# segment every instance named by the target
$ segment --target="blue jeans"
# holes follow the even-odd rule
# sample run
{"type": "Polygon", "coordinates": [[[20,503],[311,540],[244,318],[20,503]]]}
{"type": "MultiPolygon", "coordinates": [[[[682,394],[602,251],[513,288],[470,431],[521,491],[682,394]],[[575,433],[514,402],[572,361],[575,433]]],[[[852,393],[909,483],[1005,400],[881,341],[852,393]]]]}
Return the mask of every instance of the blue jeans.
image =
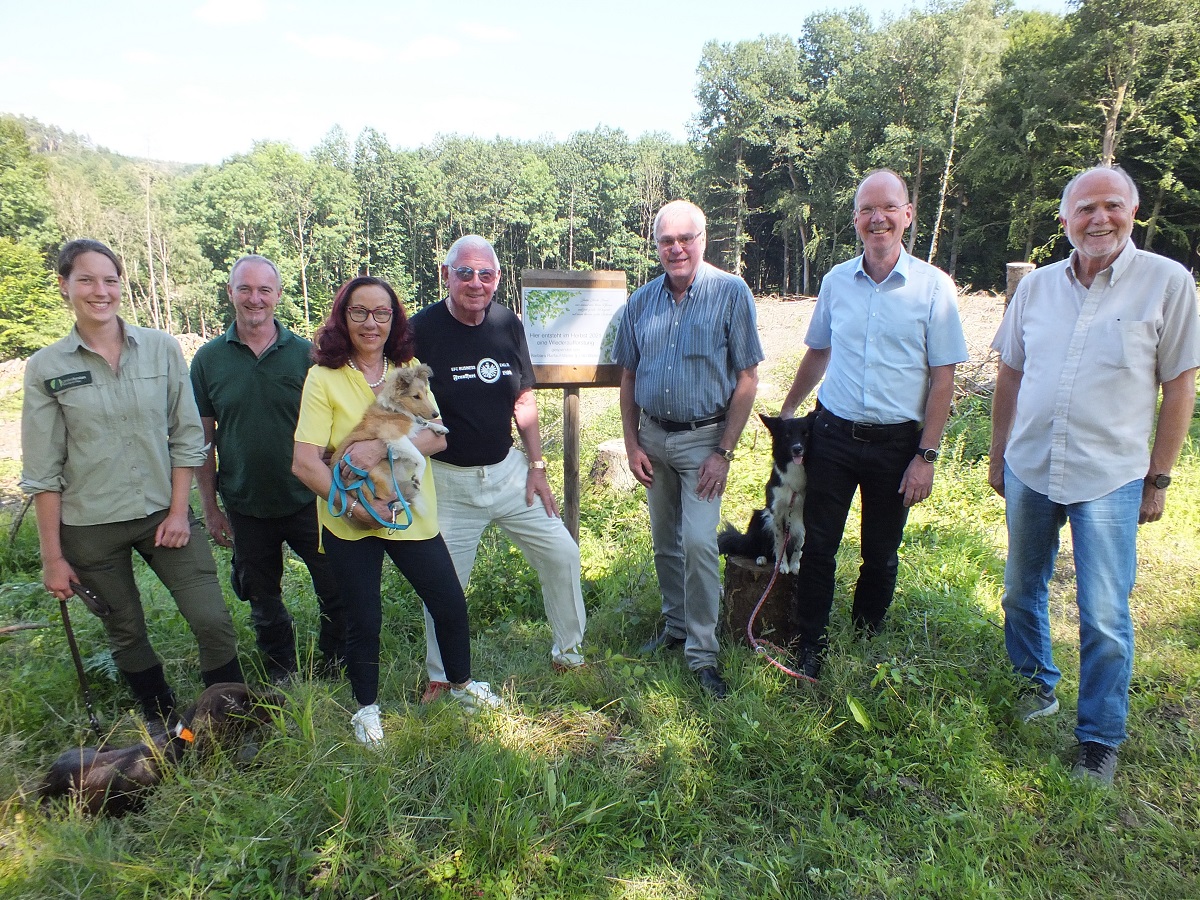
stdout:
{"type": "Polygon", "coordinates": [[[1005,492],[1009,550],[1006,564],[1003,601],[1006,649],[1017,674],[1045,688],[1054,689],[1061,677],[1053,661],[1048,608],[1049,586],[1059,548],[1059,534],[1064,523],[1070,522],[1075,561],[1080,630],[1080,679],[1076,739],[1117,747],[1124,741],[1134,646],[1133,627],[1128,603],[1135,579],[1137,525],[1143,485],[1139,478],[1096,500],[1062,505],[1027,487],[1005,466],[1005,492]]]}
{"type": "Polygon", "coordinates": [[[647,494],[656,569],[660,587],[666,632],[685,639],[684,657],[691,671],[716,665],[719,646],[716,634],[720,599],[719,557],[716,540],[722,500],[702,500],[697,495],[698,471],[723,435],[724,424],[716,424],[689,431],[667,432],[643,414],[637,439],[653,465],[653,480],[647,494]]]}

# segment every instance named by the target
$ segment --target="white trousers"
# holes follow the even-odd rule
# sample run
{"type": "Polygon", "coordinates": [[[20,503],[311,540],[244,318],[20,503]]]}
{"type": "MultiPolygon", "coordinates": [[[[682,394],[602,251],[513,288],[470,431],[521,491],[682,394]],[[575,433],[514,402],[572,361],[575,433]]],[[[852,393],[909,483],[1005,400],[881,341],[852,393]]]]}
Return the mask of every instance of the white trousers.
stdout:
{"type": "MultiPolygon", "coordinates": [[[[514,447],[502,463],[480,467],[460,467],[432,460],[432,471],[436,484],[439,524],[464,591],[471,573],[482,532],[494,521],[520,550],[539,577],[545,609],[553,637],[551,660],[571,667],[584,662],[580,649],[586,624],[586,615],[581,594],[579,549],[560,517],[548,515],[539,498],[527,507],[525,497],[528,462],[524,454],[514,447]]],[[[446,681],[430,617],[426,611],[427,669],[430,681],[446,681]]]]}

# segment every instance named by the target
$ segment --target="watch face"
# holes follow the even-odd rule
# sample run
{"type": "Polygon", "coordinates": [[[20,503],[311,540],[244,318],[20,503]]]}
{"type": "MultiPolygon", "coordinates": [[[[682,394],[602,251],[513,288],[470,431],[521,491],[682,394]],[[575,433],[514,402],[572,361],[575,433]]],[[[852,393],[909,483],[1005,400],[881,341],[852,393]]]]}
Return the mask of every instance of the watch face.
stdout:
{"type": "Polygon", "coordinates": [[[1159,474],[1150,479],[1154,487],[1158,489],[1165,489],[1170,485],[1171,481],[1170,476],[1163,474],[1159,474]]]}
{"type": "Polygon", "coordinates": [[[931,463],[936,462],[939,456],[939,451],[935,449],[925,449],[920,452],[924,460],[931,463]]]}

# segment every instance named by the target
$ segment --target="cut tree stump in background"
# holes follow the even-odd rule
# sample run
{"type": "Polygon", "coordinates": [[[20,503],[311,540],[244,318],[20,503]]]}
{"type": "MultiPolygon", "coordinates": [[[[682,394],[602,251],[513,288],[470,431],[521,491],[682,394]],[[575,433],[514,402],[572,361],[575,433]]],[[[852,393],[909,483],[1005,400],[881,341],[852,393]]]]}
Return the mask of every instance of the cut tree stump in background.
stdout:
{"type": "Polygon", "coordinates": [[[593,485],[603,485],[616,492],[632,492],[640,485],[628,469],[628,460],[623,439],[612,439],[598,445],[595,461],[590,472],[590,479],[593,485]]]}
{"type": "MultiPolygon", "coordinates": [[[[725,569],[721,623],[724,633],[742,642],[746,642],[746,626],[754,609],[771,580],[774,566],[760,566],[747,557],[727,556],[725,569]]],[[[790,614],[796,579],[794,574],[779,574],[756,620],[754,632],[756,637],[765,639],[783,647],[793,639],[795,629],[790,614]]]]}

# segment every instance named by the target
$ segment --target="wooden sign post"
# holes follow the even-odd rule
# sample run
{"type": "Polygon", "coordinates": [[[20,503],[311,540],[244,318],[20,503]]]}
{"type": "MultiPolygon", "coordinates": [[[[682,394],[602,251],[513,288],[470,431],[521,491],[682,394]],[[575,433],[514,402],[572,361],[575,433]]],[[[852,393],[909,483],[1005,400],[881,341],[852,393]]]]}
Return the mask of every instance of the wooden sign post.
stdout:
{"type": "Polygon", "coordinates": [[[537,389],[563,388],[564,498],[563,518],[567,528],[578,543],[579,536],[580,496],[580,429],[579,406],[581,387],[615,387],[620,385],[621,368],[611,362],[611,350],[627,296],[627,274],[617,271],[522,270],[522,318],[534,368],[537,389]]]}

